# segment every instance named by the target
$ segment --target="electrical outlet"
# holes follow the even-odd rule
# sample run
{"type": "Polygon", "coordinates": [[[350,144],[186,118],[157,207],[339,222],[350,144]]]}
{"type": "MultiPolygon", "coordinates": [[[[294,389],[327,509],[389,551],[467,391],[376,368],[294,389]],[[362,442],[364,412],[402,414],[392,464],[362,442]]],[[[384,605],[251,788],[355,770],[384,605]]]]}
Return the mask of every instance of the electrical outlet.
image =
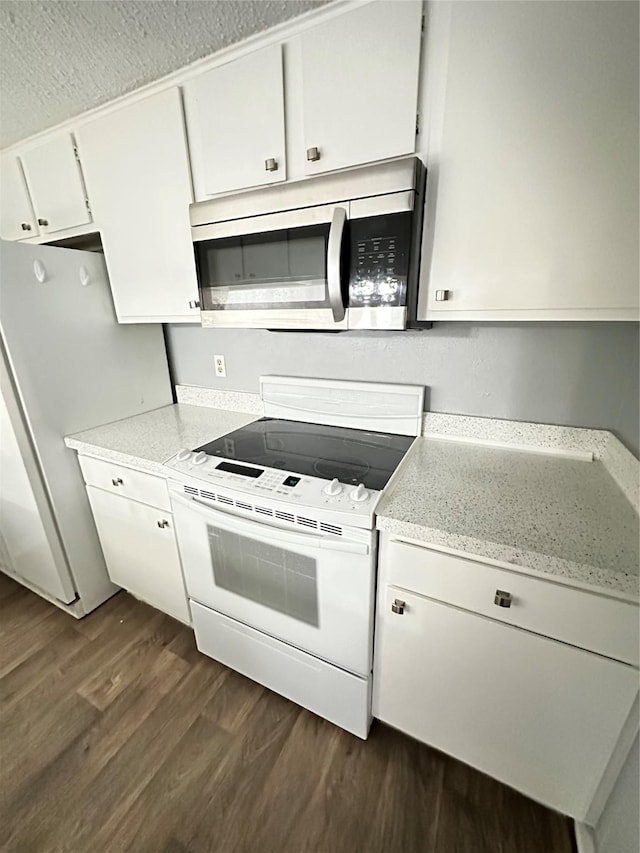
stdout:
{"type": "Polygon", "coordinates": [[[214,355],[215,371],[216,377],[225,378],[226,376],[226,368],[225,357],[222,355],[214,355]]]}

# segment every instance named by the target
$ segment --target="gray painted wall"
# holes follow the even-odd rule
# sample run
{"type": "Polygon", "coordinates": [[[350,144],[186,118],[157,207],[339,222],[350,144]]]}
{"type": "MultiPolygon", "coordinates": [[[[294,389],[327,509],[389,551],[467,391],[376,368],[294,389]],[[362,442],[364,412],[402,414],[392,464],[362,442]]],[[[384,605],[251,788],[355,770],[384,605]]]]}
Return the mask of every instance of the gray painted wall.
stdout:
{"type": "Polygon", "coordinates": [[[257,392],[261,373],[420,384],[428,387],[427,408],[432,411],[606,429],[613,431],[637,456],[639,452],[639,325],[632,323],[478,323],[437,323],[433,329],[418,332],[274,333],[261,330],[216,330],[184,325],[168,326],[169,355],[176,383],[257,392]],[[214,353],[226,357],[227,379],[214,378],[214,353]]]}

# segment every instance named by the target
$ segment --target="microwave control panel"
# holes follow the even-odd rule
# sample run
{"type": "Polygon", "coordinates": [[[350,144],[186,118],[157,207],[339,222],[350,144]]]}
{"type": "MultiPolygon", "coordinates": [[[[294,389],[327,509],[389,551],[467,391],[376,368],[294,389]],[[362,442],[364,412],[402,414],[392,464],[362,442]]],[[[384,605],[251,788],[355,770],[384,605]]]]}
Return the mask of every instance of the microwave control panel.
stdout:
{"type": "Polygon", "coordinates": [[[349,306],[406,306],[406,296],[412,223],[411,211],[353,220],[350,223],[350,255],[349,306]]]}

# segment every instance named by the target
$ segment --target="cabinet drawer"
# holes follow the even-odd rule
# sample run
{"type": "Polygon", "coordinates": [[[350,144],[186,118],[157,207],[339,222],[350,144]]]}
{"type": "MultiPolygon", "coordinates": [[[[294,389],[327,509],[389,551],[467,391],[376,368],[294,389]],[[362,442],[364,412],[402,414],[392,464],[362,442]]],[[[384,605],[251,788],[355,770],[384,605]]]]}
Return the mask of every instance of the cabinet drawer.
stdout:
{"type": "Polygon", "coordinates": [[[637,605],[609,598],[517,572],[499,568],[384,537],[381,549],[381,564],[385,582],[489,617],[522,628],[637,666],[639,658],[639,610],[637,605]],[[508,608],[496,605],[494,598],[498,590],[510,593],[511,603],[508,608]]]}
{"type": "Polygon", "coordinates": [[[79,460],[86,484],[169,511],[171,510],[166,480],[164,478],[143,472],[109,461],[95,459],[91,457],[80,455],[79,460]]]}

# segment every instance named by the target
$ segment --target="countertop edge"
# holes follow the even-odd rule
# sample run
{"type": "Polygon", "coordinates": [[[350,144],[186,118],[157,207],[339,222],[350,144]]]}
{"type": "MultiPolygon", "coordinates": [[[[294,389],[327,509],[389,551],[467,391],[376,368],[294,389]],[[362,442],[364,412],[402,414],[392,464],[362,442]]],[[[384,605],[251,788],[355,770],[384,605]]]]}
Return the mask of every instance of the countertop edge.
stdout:
{"type": "Polygon", "coordinates": [[[571,585],[592,592],[617,598],[636,605],[640,603],[637,577],[566,560],[541,553],[518,549],[514,547],[464,536],[406,521],[402,521],[378,515],[376,521],[376,530],[410,540],[418,544],[478,562],[489,560],[494,565],[507,570],[536,576],[549,581],[571,585]]]}

